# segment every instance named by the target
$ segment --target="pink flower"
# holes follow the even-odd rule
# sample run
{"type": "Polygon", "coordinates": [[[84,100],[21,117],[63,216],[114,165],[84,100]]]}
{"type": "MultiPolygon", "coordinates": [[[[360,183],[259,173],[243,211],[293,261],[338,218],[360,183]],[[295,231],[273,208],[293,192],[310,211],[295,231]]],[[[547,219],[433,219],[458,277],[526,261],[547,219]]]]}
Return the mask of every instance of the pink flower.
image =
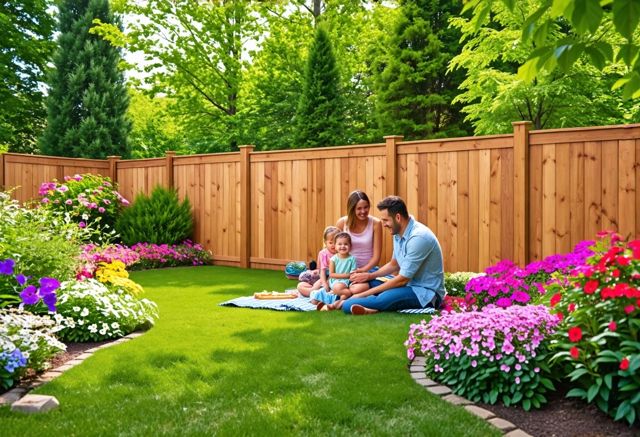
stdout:
{"type": "Polygon", "coordinates": [[[99,213],[104,213],[106,211],[104,207],[99,207],[98,209],[99,213]]]}
{"type": "Polygon", "coordinates": [[[617,328],[617,325],[615,321],[611,321],[608,326],[609,330],[613,332],[615,332],[617,328]]]}
{"type": "Polygon", "coordinates": [[[73,204],[73,200],[71,199],[67,199],[65,202],[66,205],[71,205],[73,204]]]}
{"type": "Polygon", "coordinates": [[[633,313],[635,309],[634,305],[629,305],[625,307],[624,310],[627,315],[633,313]]]}
{"type": "Polygon", "coordinates": [[[81,228],[85,228],[86,227],[86,223],[84,221],[80,221],[82,222],[79,222],[78,226],[81,228]]]}

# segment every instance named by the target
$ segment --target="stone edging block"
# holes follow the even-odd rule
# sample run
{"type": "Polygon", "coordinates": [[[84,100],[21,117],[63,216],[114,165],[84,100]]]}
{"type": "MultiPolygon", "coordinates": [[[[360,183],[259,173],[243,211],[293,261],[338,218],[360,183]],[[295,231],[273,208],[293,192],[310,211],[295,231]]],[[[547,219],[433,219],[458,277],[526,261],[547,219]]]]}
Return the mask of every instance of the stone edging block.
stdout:
{"type": "Polygon", "coordinates": [[[532,437],[529,434],[518,428],[512,423],[506,420],[496,416],[493,412],[475,405],[469,400],[457,395],[453,394],[451,389],[428,378],[426,374],[425,361],[425,357],[416,357],[410,364],[409,369],[411,377],[419,384],[432,393],[442,397],[442,399],[454,405],[461,406],[471,413],[485,420],[490,424],[505,433],[505,437],[532,437]]]}
{"type": "Polygon", "coordinates": [[[89,349],[72,359],[59,366],[44,373],[34,380],[25,385],[16,387],[8,391],[0,396],[0,406],[5,405],[12,405],[12,411],[19,411],[28,413],[41,412],[45,412],[57,407],[59,403],[54,397],[41,395],[32,395],[26,394],[32,389],[40,386],[56,378],[66,371],[74,367],[93,355],[96,351],[127,342],[142,335],[147,331],[131,333],[117,340],[89,349]]]}

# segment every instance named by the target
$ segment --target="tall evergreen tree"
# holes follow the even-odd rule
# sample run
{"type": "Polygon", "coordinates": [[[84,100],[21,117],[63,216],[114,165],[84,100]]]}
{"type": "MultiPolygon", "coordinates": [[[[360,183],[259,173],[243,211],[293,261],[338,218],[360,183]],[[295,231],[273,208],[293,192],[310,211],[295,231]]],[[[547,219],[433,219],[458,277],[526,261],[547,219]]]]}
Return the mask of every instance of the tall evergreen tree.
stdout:
{"type": "Polygon", "coordinates": [[[460,31],[450,27],[448,22],[450,17],[458,14],[461,8],[461,2],[457,0],[400,0],[401,13],[390,39],[386,55],[376,58],[373,63],[375,79],[377,116],[381,130],[386,134],[402,134],[409,139],[418,138],[465,135],[470,130],[464,125],[459,106],[450,104],[458,92],[458,86],[464,78],[462,70],[447,74],[447,65],[451,58],[459,52],[460,31]]]}
{"type": "Polygon", "coordinates": [[[344,140],[344,104],[339,85],[339,72],[327,32],[320,25],[316,31],[314,41],[310,49],[305,70],[303,89],[296,116],[297,120],[297,136],[296,147],[302,147],[326,146],[342,144],[344,140]]]}
{"type": "Polygon", "coordinates": [[[119,20],[111,13],[108,0],[62,0],[59,7],[59,49],[54,59],[54,69],[50,78],[50,92],[47,100],[48,124],[41,141],[41,150],[46,154],[61,156],[95,158],[104,158],[110,155],[120,155],[127,158],[130,153],[126,138],[132,126],[126,115],[129,100],[122,71],[118,67],[121,57],[120,50],[98,35],[89,33],[93,20],[97,18],[104,23],[112,23],[121,27],[119,20]]]}

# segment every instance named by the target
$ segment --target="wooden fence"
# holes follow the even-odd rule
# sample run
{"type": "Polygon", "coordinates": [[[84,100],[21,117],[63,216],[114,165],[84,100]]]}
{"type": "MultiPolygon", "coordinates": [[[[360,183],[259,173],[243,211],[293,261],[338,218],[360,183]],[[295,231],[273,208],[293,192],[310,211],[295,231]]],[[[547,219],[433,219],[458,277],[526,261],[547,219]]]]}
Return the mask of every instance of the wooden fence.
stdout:
{"type": "MultiPolygon", "coordinates": [[[[614,229],[626,236],[640,235],[640,125],[532,131],[528,122],[516,122],[513,134],[436,140],[404,141],[398,136],[385,137],[385,143],[313,149],[261,152],[254,152],[252,146],[243,146],[235,153],[177,156],[171,151],[163,158],[124,161],[115,156],[103,161],[10,154],[0,155],[0,184],[6,187],[21,186],[14,194],[20,201],[36,198],[40,182],[84,172],[106,174],[119,183],[121,193],[132,201],[138,193],[148,193],[157,184],[177,189],[181,197],[188,196],[194,208],[195,239],[213,252],[215,264],[259,268],[280,268],[289,260],[313,260],[322,243],[322,230],[346,212],[346,198],[351,190],[361,189],[368,193],[374,205],[388,194],[398,194],[406,200],[411,214],[432,228],[442,243],[446,271],[479,271],[501,259],[512,259],[521,264],[558,252],[567,252],[580,240],[593,238],[600,229],[614,229]]],[[[390,258],[391,240],[386,233],[383,239],[384,259],[390,258]]]]}

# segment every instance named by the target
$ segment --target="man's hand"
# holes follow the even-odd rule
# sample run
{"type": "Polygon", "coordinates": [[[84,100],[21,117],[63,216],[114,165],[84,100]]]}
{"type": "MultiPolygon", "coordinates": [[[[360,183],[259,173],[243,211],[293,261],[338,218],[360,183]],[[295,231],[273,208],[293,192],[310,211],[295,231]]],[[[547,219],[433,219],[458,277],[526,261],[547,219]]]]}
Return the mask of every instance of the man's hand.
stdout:
{"type": "Polygon", "coordinates": [[[368,282],[369,280],[369,273],[365,272],[356,272],[350,274],[350,281],[354,283],[361,283],[368,282]]]}

